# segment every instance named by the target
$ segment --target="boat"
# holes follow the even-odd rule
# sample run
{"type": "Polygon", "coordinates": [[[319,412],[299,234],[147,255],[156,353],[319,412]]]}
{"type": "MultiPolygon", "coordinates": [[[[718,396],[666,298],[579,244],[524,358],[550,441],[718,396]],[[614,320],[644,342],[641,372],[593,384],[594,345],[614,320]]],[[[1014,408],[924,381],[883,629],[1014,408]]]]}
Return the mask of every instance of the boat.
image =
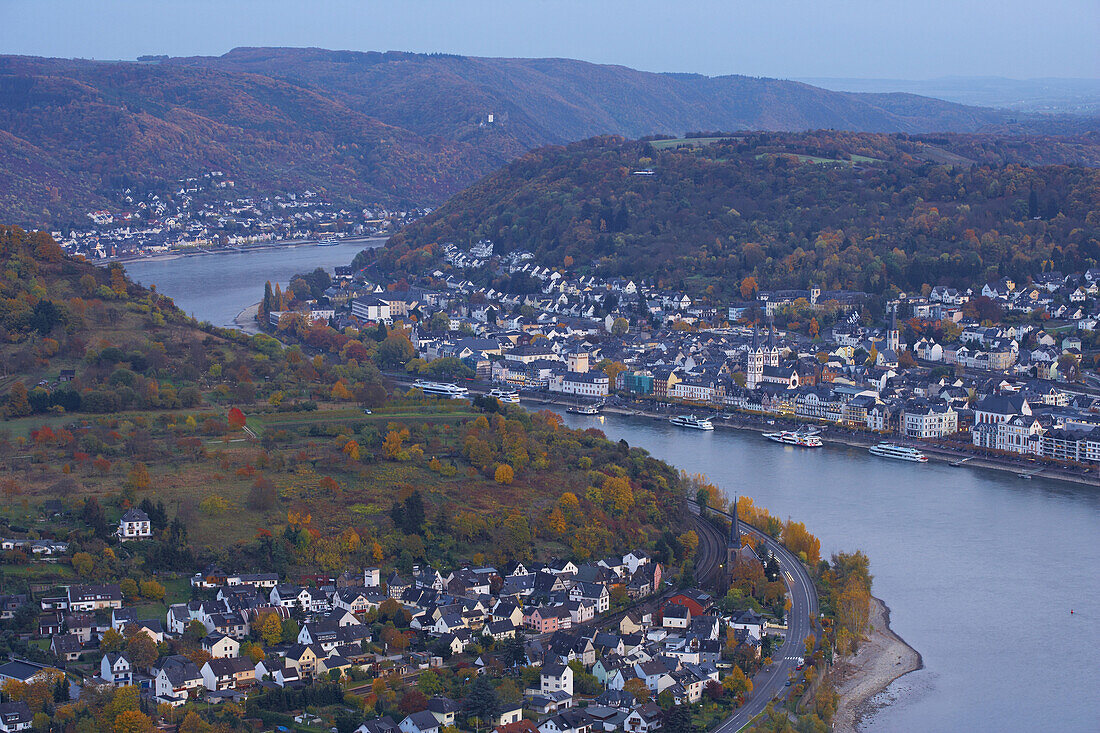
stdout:
{"type": "Polygon", "coordinates": [[[762,435],[772,441],[787,445],[811,448],[821,447],[823,444],[820,438],[812,432],[800,431],[778,431],[780,432],[764,433],[762,435]]]}
{"type": "Polygon", "coordinates": [[[567,407],[566,411],[567,413],[583,415],[597,415],[600,411],[599,407],[595,405],[588,405],[584,406],[573,406],[567,407]]]}
{"type": "Polygon", "coordinates": [[[707,431],[714,430],[713,425],[709,419],[703,418],[699,418],[693,415],[680,415],[670,418],[669,422],[674,425],[678,426],[707,431]]]}
{"type": "Polygon", "coordinates": [[[316,246],[334,246],[339,244],[339,241],[333,236],[329,236],[319,240],[316,244],[316,246]]]}
{"type": "Polygon", "coordinates": [[[520,400],[519,391],[507,389],[496,388],[487,393],[489,397],[493,397],[503,403],[519,404],[520,400]]]}
{"type": "Polygon", "coordinates": [[[907,447],[887,442],[882,442],[869,448],[869,452],[878,456],[902,460],[918,462],[926,462],[930,459],[921,452],[915,448],[907,447]]]}
{"type": "Polygon", "coordinates": [[[417,380],[413,385],[414,388],[419,389],[427,396],[431,396],[452,399],[463,399],[467,398],[469,394],[468,389],[454,384],[434,382],[423,380],[417,380]]]}

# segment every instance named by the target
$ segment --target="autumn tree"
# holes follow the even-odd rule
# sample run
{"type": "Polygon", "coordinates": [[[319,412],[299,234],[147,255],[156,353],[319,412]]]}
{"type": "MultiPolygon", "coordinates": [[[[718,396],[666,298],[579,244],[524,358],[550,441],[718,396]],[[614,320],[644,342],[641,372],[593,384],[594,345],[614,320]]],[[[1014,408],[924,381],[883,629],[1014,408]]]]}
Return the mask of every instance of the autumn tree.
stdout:
{"type": "Polygon", "coordinates": [[[238,430],[244,427],[246,423],[246,415],[237,407],[232,407],[228,413],[227,420],[230,427],[235,430],[238,430]]]}
{"type": "Polygon", "coordinates": [[[494,479],[498,484],[507,485],[511,484],[514,478],[514,473],[512,468],[507,464],[502,464],[497,467],[494,475],[494,479]]]}
{"type": "Polygon", "coordinates": [[[32,408],[29,402],[28,395],[28,391],[24,383],[17,380],[10,389],[7,410],[9,414],[14,417],[22,417],[32,414],[32,408]]]}
{"type": "Polygon", "coordinates": [[[743,300],[749,300],[754,297],[758,289],[757,282],[753,276],[747,276],[741,280],[739,291],[743,300]]]}
{"type": "Polygon", "coordinates": [[[144,490],[149,487],[151,480],[147,467],[144,463],[138,462],[132,468],[128,474],[127,479],[127,485],[135,490],[144,490]]]}
{"type": "Polygon", "coordinates": [[[136,631],[126,642],[126,653],[137,669],[147,669],[155,663],[159,656],[156,642],[146,633],[142,631],[136,631]]]}
{"type": "Polygon", "coordinates": [[[250,488],[248,496],[248,504],[251,508],[262,511],[268,511],[274,507],[277,499],[277,493],[275,485],[273,481],[265,476],[261,475],[256,477],[250,488]]]}
{"type": "Polygon", "coordinates": [[[645,681],[639,678],[631,678],[625,682],[622,689],[633,696],[638,704],[646,704],[650,699],[650,691],[646,686],[645,681]]]}

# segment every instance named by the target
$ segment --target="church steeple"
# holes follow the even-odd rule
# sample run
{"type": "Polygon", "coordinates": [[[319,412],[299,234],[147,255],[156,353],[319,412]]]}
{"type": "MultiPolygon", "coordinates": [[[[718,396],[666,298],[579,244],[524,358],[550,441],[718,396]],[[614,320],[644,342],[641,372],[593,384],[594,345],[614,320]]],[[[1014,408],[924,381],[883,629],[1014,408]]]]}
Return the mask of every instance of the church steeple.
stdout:
{"type": "Polygon", "coordinates": [[[737,497],[735,497],[731,507],[731,522],[729,538],[729,548],[739,549],[742,545],[737,515],[737,497]]]}

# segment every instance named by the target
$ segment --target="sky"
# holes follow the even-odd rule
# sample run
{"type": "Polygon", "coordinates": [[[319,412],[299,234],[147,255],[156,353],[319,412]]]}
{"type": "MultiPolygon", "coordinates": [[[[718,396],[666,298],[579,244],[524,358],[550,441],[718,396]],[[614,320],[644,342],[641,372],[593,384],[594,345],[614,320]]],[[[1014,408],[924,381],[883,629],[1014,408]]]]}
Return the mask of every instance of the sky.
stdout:
{"type": "Polygon", "coordinates": [[[333,49],[438,52],[483,56],[566,57],[656,71],[695,72],[709,75],[738,74],[784,78],[825,77],[928,79],[943,76],[1065,77],[1100,78],[1100,0],[699,0],[389,0],[173,0],[0,0],[0,53],[104,59],[133,59],[142,54],[219,55],[237,46],[314,46],[333,49]]]}

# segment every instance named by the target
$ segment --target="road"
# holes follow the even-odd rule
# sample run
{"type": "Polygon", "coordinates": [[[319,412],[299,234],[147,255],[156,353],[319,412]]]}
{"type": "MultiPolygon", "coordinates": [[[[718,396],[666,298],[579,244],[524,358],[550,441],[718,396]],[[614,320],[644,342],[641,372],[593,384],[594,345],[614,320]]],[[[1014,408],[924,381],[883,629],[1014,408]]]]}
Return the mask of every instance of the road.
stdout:
{"type": "MultiPolygon", "coordinates": [[[[797,659],[805,655],[804,639],[811,634],[817,635],[809,619],[818,617],[819,609],[816,589],[806,569],[798,559],[780,543],[742,520],[740,527],[766,546],[769,551],[778,558],[783,579],[788,588],[792,606],[788,616],[788,629],[782,646],[773,653],[773,664],[757,673],[753,678],[753,692],[746,696],[745,704],[713,730],[713,733],[736,733],[764,710],[770,700],[786,693],[785,682],[798,665],[797,659]]],[[[721,569],[727,540],[714,525],[696,516],[695,523],[700,537],[697,578],[711,580],[721,569]]],[[[693,513],[698,511],[697,505],[690,503],[693,513]]],[[[727,513],[711,509],[715,512],[729,518],[727,513]]]]}

